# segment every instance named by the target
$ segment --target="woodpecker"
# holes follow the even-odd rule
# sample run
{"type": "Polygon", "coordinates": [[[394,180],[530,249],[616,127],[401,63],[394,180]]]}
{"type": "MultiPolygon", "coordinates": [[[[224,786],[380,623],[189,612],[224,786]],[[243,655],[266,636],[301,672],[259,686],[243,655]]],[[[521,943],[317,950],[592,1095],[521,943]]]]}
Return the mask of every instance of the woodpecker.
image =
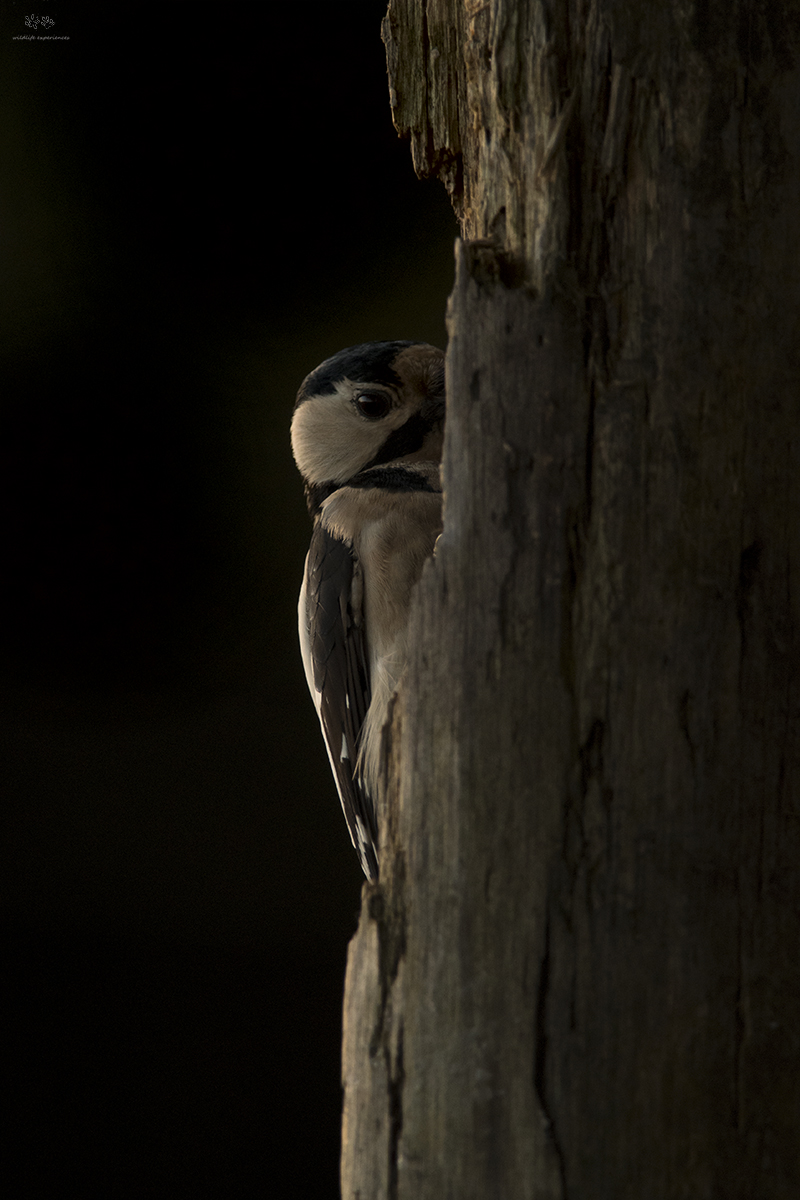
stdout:
{"type": "Polygon", "coordinates": [[[300,386],[293,413],[291,439],[294,458],[302,476],[313,529],[298,606],[300,647],[308,686],[314,700],[350,836],[368,880],[378,879],[376,803],[382,729],[407,659],[408,620],[412,593],[442,528],[441,460],[445,412],[444,355],[436,346],[410,341],[372,342],[342,350],[312,371],[300,386]]]}

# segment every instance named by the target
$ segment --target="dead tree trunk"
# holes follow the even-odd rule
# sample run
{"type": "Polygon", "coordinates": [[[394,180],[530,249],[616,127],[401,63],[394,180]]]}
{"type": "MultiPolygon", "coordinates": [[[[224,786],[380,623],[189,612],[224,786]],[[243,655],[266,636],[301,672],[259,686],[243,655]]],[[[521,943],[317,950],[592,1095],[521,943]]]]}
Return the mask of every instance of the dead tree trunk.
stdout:
{"type": "Polygon", "coordinates": [[[687,4],[607,0],[392,0],[384,28],[395,122],[410,137],[416,170],[443,176],[463,225],[449,319],[445,535],[419,589],[410,673],[394,707],[380,886],[365,891],[361,923],[349,957],[345,1013],[344,1200],[676,1200],[792,1200],[800,1194],[800,248],[800,8],[795,0],[689,0],[687,4]]]}

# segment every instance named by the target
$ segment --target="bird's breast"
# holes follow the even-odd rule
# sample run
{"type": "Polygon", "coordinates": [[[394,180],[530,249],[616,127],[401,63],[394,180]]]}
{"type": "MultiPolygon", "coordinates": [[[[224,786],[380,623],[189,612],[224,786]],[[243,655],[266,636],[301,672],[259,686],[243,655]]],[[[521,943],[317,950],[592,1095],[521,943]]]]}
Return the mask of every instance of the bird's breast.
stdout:
{"type": "Polygon", "coordinates": [[[441,493],[426,490],[393,492],[380,489],[343,487],[327,500],[323,507],[322,519],[334,535],[342,538],[351,544],[361,566],[364,592],[364,618],[371,658],[393,654],[399,634],[405,630],[413,587],[420,577],[425,560],[432,555],[436,539],[441,530],[441,493]]]}

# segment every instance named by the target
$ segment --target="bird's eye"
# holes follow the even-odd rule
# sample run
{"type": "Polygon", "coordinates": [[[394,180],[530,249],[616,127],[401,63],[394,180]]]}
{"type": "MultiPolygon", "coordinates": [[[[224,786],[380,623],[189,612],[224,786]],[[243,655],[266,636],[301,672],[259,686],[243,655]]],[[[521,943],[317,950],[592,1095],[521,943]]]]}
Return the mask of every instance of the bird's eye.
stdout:
{"type": "Polygon", "coordinates": [[[387,414],[391,406],[390,398],[384,393],[378,392],[363,392],[356,397],[355,403],[360,413],[369,420],[379,420],[387,414]]]}

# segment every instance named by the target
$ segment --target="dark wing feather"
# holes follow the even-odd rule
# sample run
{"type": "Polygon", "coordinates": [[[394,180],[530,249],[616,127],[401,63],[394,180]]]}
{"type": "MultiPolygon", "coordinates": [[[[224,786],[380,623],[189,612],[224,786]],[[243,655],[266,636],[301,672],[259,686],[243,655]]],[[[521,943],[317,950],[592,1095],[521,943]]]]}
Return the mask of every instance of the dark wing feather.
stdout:
{"type": "Polygon", "coordinates": [[[359,737],[370,701],[370,686],[361,607],[361,568],[350,544],[332,535],[318,519],[307,558],[303,596],[300,615],[300,633],[309,685],[315,701],[349,831],[367,877],[374,881],[378,875],[375,818],[371,801],[354,778],[359,737]]]}

